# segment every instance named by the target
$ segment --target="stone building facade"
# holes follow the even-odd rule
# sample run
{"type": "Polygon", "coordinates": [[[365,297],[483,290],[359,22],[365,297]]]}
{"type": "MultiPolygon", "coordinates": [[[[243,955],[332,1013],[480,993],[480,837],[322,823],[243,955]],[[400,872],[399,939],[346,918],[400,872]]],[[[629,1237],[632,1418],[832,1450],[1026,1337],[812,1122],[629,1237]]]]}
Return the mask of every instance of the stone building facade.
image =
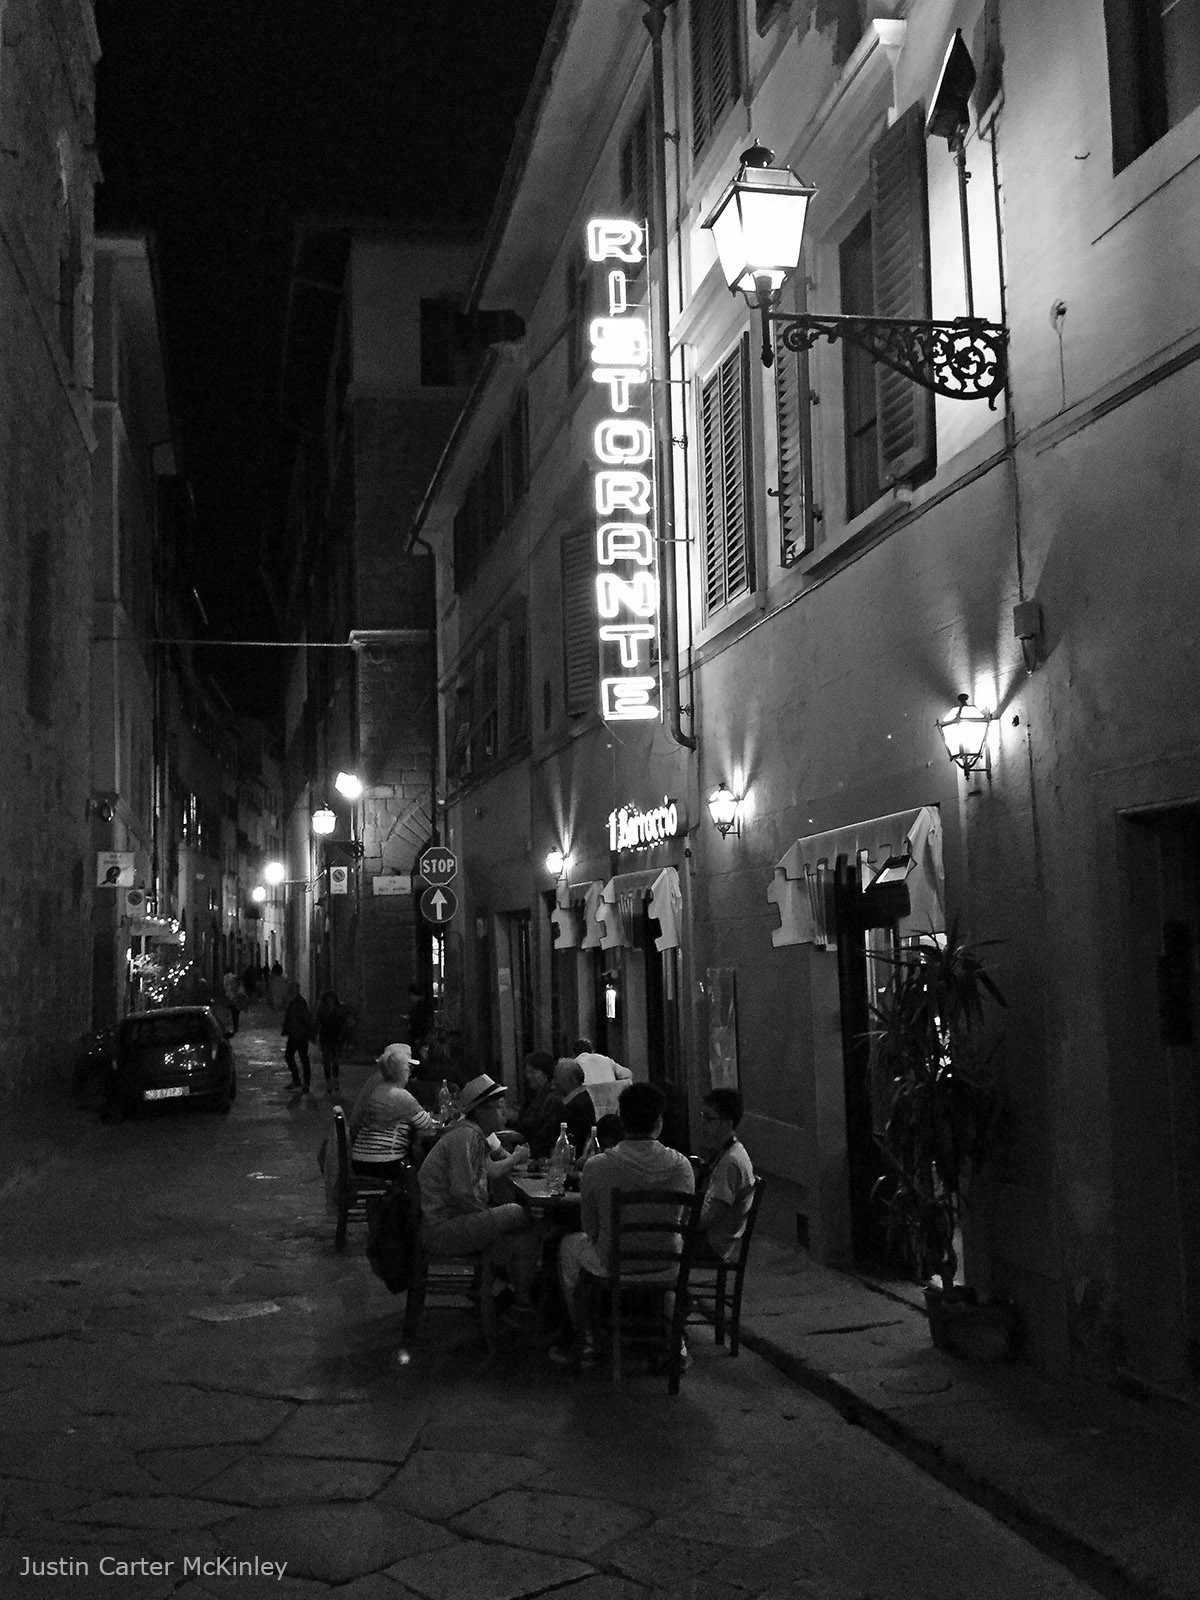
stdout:
{"type": "Polygon", "coordinates": [[[693,1140],[700,1096],[714,1081],[741,1085],[746,1143],[769,1182],[764,1221],[826,1262],[861,1260],[871,1244],[870,1189],[882,1086],[872,1079],[869,1007],[891,949],[923,932],[985,938],[1004,995],[1004,1122],[966,1240],[972,1281],[1020,1306],[1031,1353],[1048,1364],[1114,1367],[1194,1396],[1200,1383],[1200,895],[1195,864],[1200,797],[1196,632],[1197,214],[1200,204],[1200,93],[1193,19],[1129,1],[943,0],[827,5],[805,0],[563,0],[467,306],[518,313],[527,336],[497,354],[458,425],[417,524],[436,552],[449,842],[460,854],[464,1016],[477,1057],[512,1080],[529,1044],[559,1049],[578,1027],[670,1094],[674,1137],[693,1140]],[[841,341],[760,363],[758,318],[725,285],[706,222],[755,139],[814,186],[801,269],[780,310],[870,314],[892,305],[899,261],[914,317],[956,318],[967,305],[954,155],[924,124],[957,29],[976,64],[965,143],[975,313],[1007,327],[1010,379],[994,405],[900,393],[841,341]],[[658,589],[607,587],[596,442],[611,450],[588,361],[609,334],[593,320],[631,313],[644,270],[669,353],[657,370],[655,496],[670,492],[675,523],[653,523],[658,589]],[[602,716],[600,628],[615,592],[660,615],[641,675],[662,684],[661,717],[620,721],[602,716]],[[518,407],[528,408],[529,476],[517,493],[492,495],[482,532],[466,513],[518,407]],[[991,714],[987,761],[969,779],[949,762],[937,727],[963,693],[991,714]],[[616,294],[592,251],[594,220],[642,229],[661,203],[665,237],[649,229],[616,294]],[[891,855],[907,863],[908,909],[863,924],[874,875],[891,855]],[[706,806],[722,783],[742,799],[739,827],[721,836],[706,806]],[[657,69],[645,19],[662,22],[662,124],[654,114],[657,69]]]}
{"type": "Polygon", "coordinates": [[[444,951],[417,915],[413,863],[432,830],[432,741],[436,708],[431,573],[427,554],[402,550],[403,537],[466,392],[454,306],[465,284],[471,249],[460,237],[314,222],[298,231],[283,382],[285,415],[298,429],[296,461],[283,538],[265,559],[288,638],[312,641],[297,656],[287,696],[284,802],[288,870],[287,967],[312,996],[331,986],[358,1014],[357,1047],[374,1051],[406,1035],[411,985],[432,988],[444,951]],[[336,814],[335,832],[322,840],[312,835],[312,813],[325,804],[336,814]],[[364,785],[360,799],[346,800],[334,785],[339,772],[356,774],[364,785]]]}
{"type": "Polygon", "coordinates": [[[100,48],[89,0],[6,0],[0,11],[0,552],[5,579],[0,607],[0,729],[6,773],[0,797],[0,1099],[8,1100],[51,1078],[71,1057],[89,1018],[91,928],[96,852],[105,845],[101,821],[89,814],[89,637],[91,629],[91,333],[94,70],[100,48]]]}

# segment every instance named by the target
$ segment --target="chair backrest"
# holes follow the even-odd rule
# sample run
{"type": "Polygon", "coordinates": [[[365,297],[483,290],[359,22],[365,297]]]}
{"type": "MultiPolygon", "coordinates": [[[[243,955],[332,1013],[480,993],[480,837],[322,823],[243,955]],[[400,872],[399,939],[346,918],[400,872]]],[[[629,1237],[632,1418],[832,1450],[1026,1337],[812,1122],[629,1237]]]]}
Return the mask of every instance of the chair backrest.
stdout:
{"type": "Polygon", "coordinates": [[[348,1130],[344,1111],[340,1105],[334,1105],[332,1112],[334,1128],[338,1176],[339,1183],[348,1183],[350,1175],[350,1144],[348,1130]]]}
{"type": "Polygon", "coordinates": [[[736,1252],[730,1265],[740,1266],[747,1256],[763,1194],[764,1180],[761,1176],[756,1176],[750,1191],[750,1198],[743,1228],[735,1242],[736,1252]]]}
{"type": "Polygon", "coordinates": [[[684,1238],[694,1229],[703,1197],[685,1191],[656,1189],[618,1190],[611,1193],[611,1225],[609,1239],[609,1277],[615,1281],[624,1277],[650,1275],[666,1276],[678,1270],[683,1253],[684,1238]]]}

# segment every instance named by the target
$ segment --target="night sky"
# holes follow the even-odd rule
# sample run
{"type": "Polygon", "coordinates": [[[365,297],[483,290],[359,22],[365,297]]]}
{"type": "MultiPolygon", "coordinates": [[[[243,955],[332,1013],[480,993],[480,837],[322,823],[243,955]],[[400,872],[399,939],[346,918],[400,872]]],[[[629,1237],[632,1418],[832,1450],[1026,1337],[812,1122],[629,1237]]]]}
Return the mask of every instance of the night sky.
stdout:
{"type": "MultiPolygon", "coordinates": [[[[104,178],[96,199],[98,228],[146,228],[154,233],[160,271],[166,357],[185,474],[192,486],[202,555],[195,579],[214,637],[276,637],[256,563],[261,540],[280,525],[293,445],[278,419],[279,372],[293,222],[303,214],[356,215],[398,223],[484,226],[553,7],[553,0],[171,0],[98,0],[96,11],[103,52],[98,72],[99,155],[104,178]]],[[[208,661],[239,709],[278,716],[284,652],[213,650],[208,661]]]]}

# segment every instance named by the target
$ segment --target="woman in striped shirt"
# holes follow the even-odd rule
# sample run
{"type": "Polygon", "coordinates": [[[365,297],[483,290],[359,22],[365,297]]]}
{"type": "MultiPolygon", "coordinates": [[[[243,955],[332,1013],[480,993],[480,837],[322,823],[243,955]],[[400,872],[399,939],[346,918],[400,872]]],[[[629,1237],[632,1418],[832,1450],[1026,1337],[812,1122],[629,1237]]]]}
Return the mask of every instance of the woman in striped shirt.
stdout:
{"type": "Polygon", "coordinates": [[[395,1177],[406,1162],[414,1134],[432,1134],[438,1125],[406,1087],[411,1072],[412,1058],[408,1045],[394,1044],[388,1046],[377,1061],[381,1080],[358,1099],[351,1115],[352,1168],[362,1176],[395,1177]]]}

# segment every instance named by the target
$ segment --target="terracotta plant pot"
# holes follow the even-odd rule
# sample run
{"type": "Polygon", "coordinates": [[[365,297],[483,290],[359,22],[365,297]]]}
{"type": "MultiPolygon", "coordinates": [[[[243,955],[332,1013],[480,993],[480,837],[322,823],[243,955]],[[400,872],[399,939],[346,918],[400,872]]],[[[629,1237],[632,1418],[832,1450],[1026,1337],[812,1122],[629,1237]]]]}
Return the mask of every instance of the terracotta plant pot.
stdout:
{"type": "Polygon", "coordinates": [[[927,1285],[924,1292],[933,1345],[938,1349],[970,1362],[982,1363],[1002,1361],[1011,1357],[1015,1348],[1017,1329],[1017,1313],[1015,1305],[1007,1301],[979,1302],[973,1289],[957,1286],[949,1291],[927,1285]]]}

